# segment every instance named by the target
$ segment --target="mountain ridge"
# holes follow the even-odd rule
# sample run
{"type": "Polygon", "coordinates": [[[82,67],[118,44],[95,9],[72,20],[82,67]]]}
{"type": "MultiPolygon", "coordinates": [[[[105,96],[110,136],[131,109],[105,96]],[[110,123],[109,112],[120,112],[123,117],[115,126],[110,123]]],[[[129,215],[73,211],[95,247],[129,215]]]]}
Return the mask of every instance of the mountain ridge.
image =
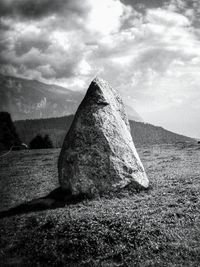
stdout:
{"type": "MultiPolygon", "coordinates": [[[[83,98],[85,93],[84,91],[73,91],[67,88],[60,86],[52,84],[46,84],[36,80],[31,80],[17,77],[9,76],[5,76],[0,73],[0,111],[6,111],[10,113],[13,120],[38,119],[42,118],[59,117],[67,115],[74,114],[83,98]]],[[[140,116],[130,105],[126,105],[130,119],[138,121],[144,121],[140,116]]]]}

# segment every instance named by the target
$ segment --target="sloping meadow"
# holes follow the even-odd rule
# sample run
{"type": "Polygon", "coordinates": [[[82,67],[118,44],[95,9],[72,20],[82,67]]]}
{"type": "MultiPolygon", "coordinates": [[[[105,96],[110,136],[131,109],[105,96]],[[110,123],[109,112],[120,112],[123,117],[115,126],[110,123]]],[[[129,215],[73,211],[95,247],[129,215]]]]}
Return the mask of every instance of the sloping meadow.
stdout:
{"type": "MultiPolygon", "coordinates": [[[[0,219],[0,266],[45,266],[49,265],[54,266],[198,266],[200,262],[200,199],[199,195],[200,187],[200,150],[198,146],[183,146],[161,145],[159,146],[143,147],[137,148],[150,181],[150,189],[139,193],[126,189],[118,195],[108,196],[92,200],[83,200],[78,203],[52,209],[47,208],[42,211],[32,211],[11,216],[0,219]]],[[[0,163],[0,190],[1,200],[0,207],[2,211],[25,202],[45,196],[58,186],[57,177],[57,161],[59,150],[55,149],[44,150],[12,152],[2,159],[0,163]]]]}

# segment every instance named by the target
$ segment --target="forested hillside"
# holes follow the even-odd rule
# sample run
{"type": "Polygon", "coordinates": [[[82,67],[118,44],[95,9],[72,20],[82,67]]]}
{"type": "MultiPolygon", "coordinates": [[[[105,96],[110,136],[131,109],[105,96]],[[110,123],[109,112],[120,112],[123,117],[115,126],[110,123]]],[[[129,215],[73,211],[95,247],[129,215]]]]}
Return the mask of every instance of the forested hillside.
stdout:
{"type": "Polygon", "coordinates": [[[128,121],[130,122],[131,134],[133,138],[135,144],[170,144],[180,142],[194,142],[194,139],[193,139],[189,137],[178,134],[175,133],[167,130],[162,127],[151,125],[153,124],[144,123],[133,121],[128,121]]]}
{"type": "Polygon", "coordinates": [[[27,120],[15,121],[15,125],[18,132],[22,140],[27,144],[29,144],[32,139],[38,134],[39,134],[43,135],[48,134],[53,143],[54,148],[55,147],[61,147],[64,138],[67,131],[68,131],[71,124],[73,120],[74,115],[72,115],[63,117],[55,118],[43,119],[27,120]]]}
{"type": "MultiPolygon", "coordinates": [[[[15,121],[16,129],[20,136],[21,140],[27,144],[29,144],[32,139],[38,134],[42,134],[43,135],[48,134],[53,143],[53,147],[61,147],[62,143],[67,131],[68,131],[73,120],[74,115],[69,115],[71,116],[67,116],[56,118],[29,120],[15,121]]],[[[130,121],[131,133],[135,144],[139,145],[144,144],[153,144],[172,143],[190,141],[194,141],[191,138],[176,134],[172,132],[168,131],[161,127],[159,127],[149,124],[134,121],[130,121]]]]}

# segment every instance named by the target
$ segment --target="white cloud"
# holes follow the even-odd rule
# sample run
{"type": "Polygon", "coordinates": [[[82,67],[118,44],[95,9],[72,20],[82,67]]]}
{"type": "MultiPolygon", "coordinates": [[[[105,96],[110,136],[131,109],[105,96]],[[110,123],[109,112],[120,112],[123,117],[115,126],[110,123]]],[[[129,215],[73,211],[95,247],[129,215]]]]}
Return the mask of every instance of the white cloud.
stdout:
{"type": "Polygon", "coordinates": [[[86,75],[90,74],[91,68],[91,67],[85,59],[84,59],[79,63],[78,68],[77,74],[82,75],[86,75]]]}
{"type": "Polygon", "coordinates": [[[98,1],[91,0],[89,1],[90,7],[91,9],[88,17],[86,23],[86,27],[93,32],[98,32],[104,35],[107,34],[118,31],[121,25],[121,21],[123,13],[126,17],[126,15],[129,10],[129,8],[128,8],[119,1],[108,0],[104,0],[98,1]]]}
{"type": "Polygon", "coordinates": [[[63,8],[55,6],[50,13],[49,6],[43,6],[45,12],[40,14],[39,18],[27,20],[27,18],[19,19],[19,15],[3,18],[2,23],[6,29],[3,33],[0,45],[2,49],[1,58],[1,71],[8,74],[40,79],[47,82],[60,84],[74,90],[86,89],[91,79],[98,74],[102,76],[118,89],[129,104],[134,103],[135,108],[147,121],[154,122],[153,115],[161,124],[161,118],[155,114],[159,113],[167,118],[167,112],[175,107],[184,107],[192,110],[200,105],[199,77],[200,65],[200,34],[194,24],[197,23],[197,17],[200,10],[198,1],[170,0],[167,5],[154,8],[146,8],[144,12],[137,11],[118,0],[104,0],[100,1],[86,0],[83,5],[80,0],[66,1],[59,0],[58,2],[63,8]],[[194,104],[194,95],[198,105],[194,104]]]}
{"type": "Polygon", "coordinates": [[[165,10],[161,8],[156,8],[158,9],[150,9],[147,13],[147,20],[151,23],[159,25],[176,26],[180,27],[189,26],[190,24],[190,22],[188,18],[183,15],[169,10],[165,10]]]}

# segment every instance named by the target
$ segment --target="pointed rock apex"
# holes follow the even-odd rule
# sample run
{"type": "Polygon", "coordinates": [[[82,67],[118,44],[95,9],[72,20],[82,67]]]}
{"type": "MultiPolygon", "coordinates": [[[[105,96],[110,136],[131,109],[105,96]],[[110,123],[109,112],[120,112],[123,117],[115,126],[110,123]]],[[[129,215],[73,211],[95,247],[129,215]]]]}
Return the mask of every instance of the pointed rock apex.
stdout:
{"type": "Polygon", "coordinates": [[[90,196],[111,191],[115,191],[130,185],[137,188],[147,188],[149,184],[144,168],[140,160],[136,150],[130,133],[130,129],[128,120],[122,100],[115,90],[106,82],[99,78],[95,78],[91,83],[86,94],[77,111],[72,125],[65,138],[60,154],[58,162],[58,167],[59,181],[62,188],[69,191],[74,195],[85,194],[90,196]]]}

